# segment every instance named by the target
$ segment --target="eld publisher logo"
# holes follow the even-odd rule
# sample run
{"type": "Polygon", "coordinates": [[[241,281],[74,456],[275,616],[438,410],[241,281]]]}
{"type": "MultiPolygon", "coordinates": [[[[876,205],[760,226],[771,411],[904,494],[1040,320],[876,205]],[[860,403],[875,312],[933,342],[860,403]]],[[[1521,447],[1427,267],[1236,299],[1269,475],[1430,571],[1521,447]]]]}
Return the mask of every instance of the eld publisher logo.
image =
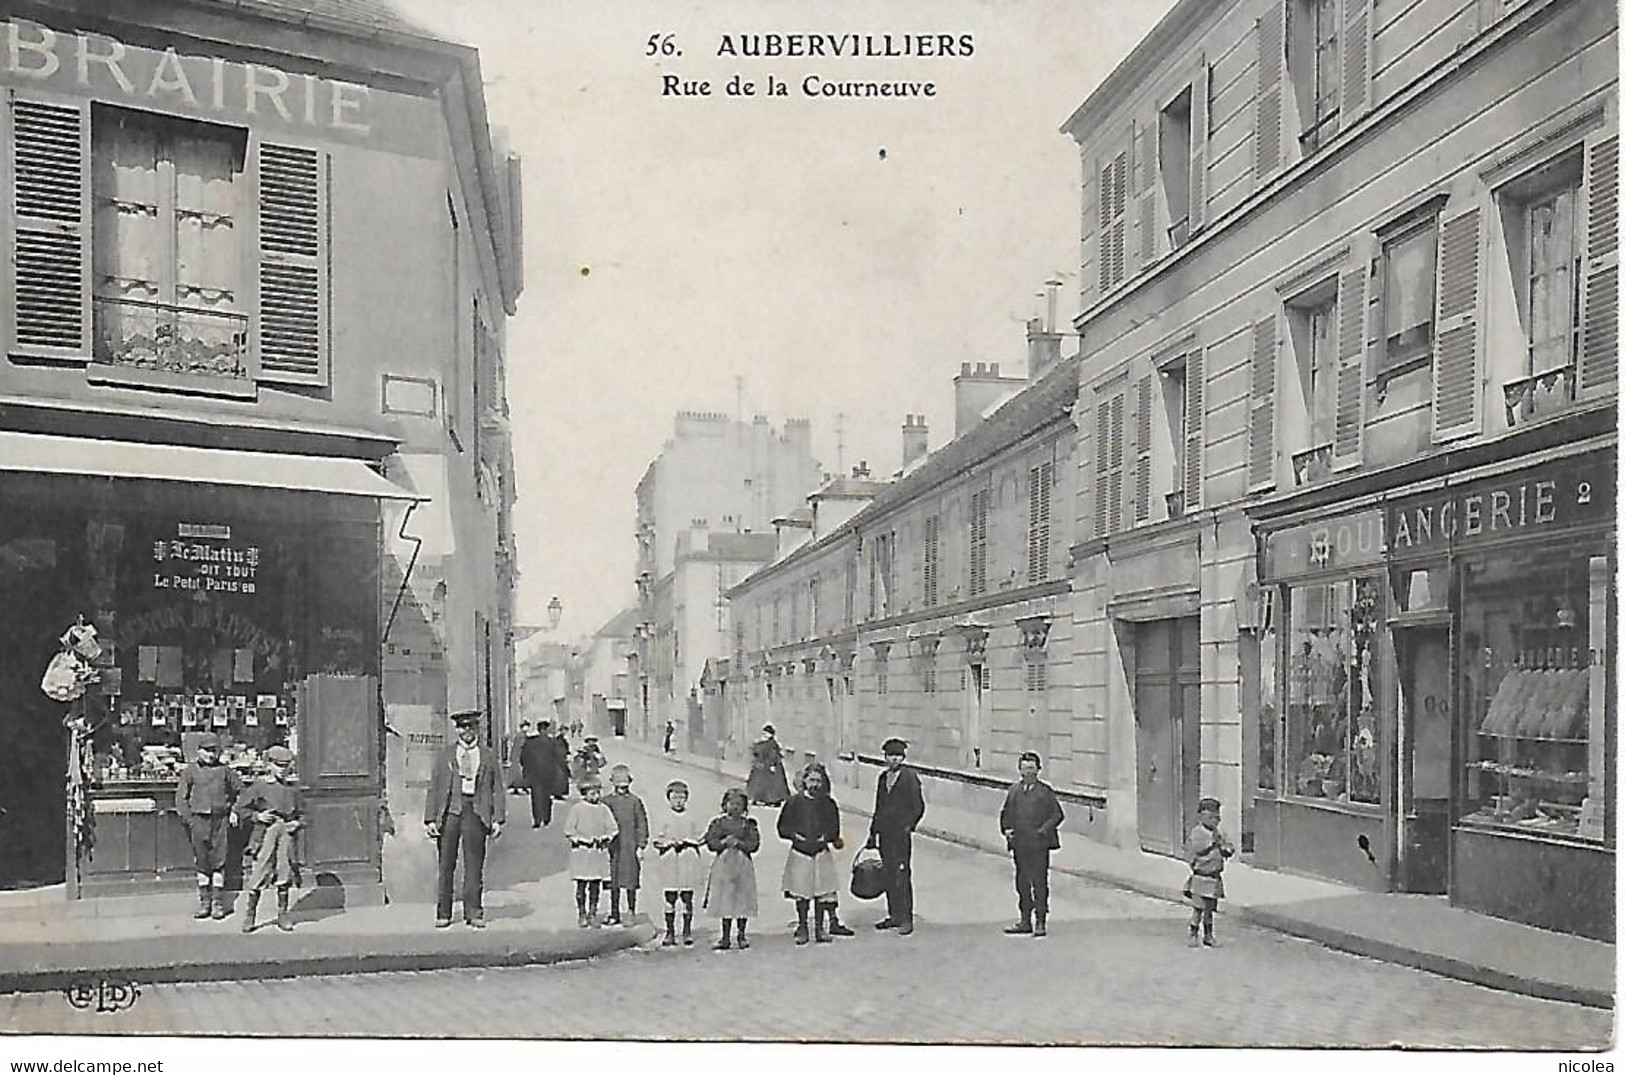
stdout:
{"type": "Polygon", "coordinates": [[[140,995],[139,986],[133,982],[115,978],[93,978],[87,977],[76,980],[63,991],[69,1004],[82,1011],[94,1010],[99,1013],[112,1013],[132,1008],[140,995]]]}

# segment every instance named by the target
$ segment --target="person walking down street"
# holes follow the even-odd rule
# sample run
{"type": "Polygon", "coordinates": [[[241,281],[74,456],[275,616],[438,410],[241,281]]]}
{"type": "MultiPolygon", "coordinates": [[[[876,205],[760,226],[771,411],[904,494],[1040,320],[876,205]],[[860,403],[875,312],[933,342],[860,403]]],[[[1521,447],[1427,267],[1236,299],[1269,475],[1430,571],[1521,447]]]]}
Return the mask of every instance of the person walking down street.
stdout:
{"type": "Polygon", "coordinates": [[[655,889],[664,893],[666,934],[662,946],[676,946],[675,919],[678,902],[682,904],[682,944],[692,946],[692,927],[695,892],[703,880],[703,855],[706,825],[697,813],[688,809],[689,789],[685,781],[673,780],[666,786],[666,809],[657,812],[651,841],[657,855],[654,865],[655,889]]]}
{"type": "MultiPolygon", "coordinates": [[[[565,727],[561,722],[552,725],[554,735],[544,731],[544,735],[548,735],[551,754],[549,769],[551,776],[552,795],[555,800],[562,801],[568,799],[571,786],[571,750],[565,727]]],[[[549,728],[548,722],[543,722],[543,729],[549,728]]]]}
{"type": "Polygon", "coordinates": [[[195,745],[196,757],[182,770],[176,785],[175,808],[188,833],[193,854],[199,896],[194,918],[225,919],[227,915],[224,893],[224,870],[233,804],[244,789],[242,779],[220,760],[218,735],[209,731],[198,734],[195,745]]]}
{"type": "Polygon", "coordinates": [[[521,723],[519,737],[510,740],[507,747],[507,761],[506,782],[508,790],[513,793],[529,791],[522,764],[522,745],[535,734],[531,722],[527,720],[521,723]]]}
{"type": "Polygon", "coordinates": [[[790,842],[782,883],[784,895],[795,902],[798,922],[794,936],[796,945],[809,943],[808,917],[810,904],[815,912],[814,933],[819,944],[832,940],[826,928],[827,909],[834,906],[839,879],[831,850],[844,847],[841,835],[838,805],[830,794],[827,772],[822,765],[812,764],[803,771],[804,789],[791,796],[780,812],[777,828],[780,837],[790,842]]]}
{"type": "Polygon", "coordinates": [[[722,933],[714,948],[722,951],[733,947],[732,928],[737,924],[737,945],[741,950],[751,947],[746,934],[747,920],[755,915],[758,907],[758,892],[753,857],[760,847],[760,833],[755,819],[748,816],[749,801],[745,791],[736,787],[725,790],[721,802],[722,814],[710,821],[703,841],[715,856],[707,883],[704,903],[707,910],[722,922],[722,933]]]}
{"type": "Polygon", "coordinates": [[[235,802],[233,813],[238,824],[250,819],[253,825],[245,852],[245,860],[251,863],[244,880],[246,903],[241,930],[247,934],[255,929],[258,906],[263,890],[274,885],[277,895],[276,927],[284,932],[293,930],[289,906],[291,891],[299,871],[294,838],[302,823],[302,795],[292,776],[293,752],[284,745],[274,745],[266,751],[265,757],[270,769],[269,774],[255,781],[235,802]]]}
{"type": "Polygon", "coordinates": [[[451,925],[454,877],[460,849],[463,861],[463,912],[465,923],[474,928],[485,928],[483,904],[483,869],[488,839],[498,838],[506,819],[506,800],[501,790],[501,775],[493,749],[477,742],[482,710],[455,711],[449,718],[457,730],[457,741],[445,749],[432,774],[425,805],[424,826],[438,845],[436,929],[451,925]]]}
{"type": "Polygon", "coordinates": [[[676,727],[673,721],[668,720],[665,725],[663,737],[663,753],[670,754],[674,752],[674,740],[676,727]]]}
{"type": "Polygon", "coordinates": [[[622,921],[620,910],[622,896],[624,892],[628,918],[637,913],[637,894],[641,879],[641,855],[649,840],[650,830],[646,808],[641,798],[631,792],[633,777],[627,765],[619,764],[610,769],[611,792],[604,800],[615,817],[618,831],[610,850],[610,917],[605,924],[620,925],[622,921]]]}
{"type": "Polygon", "coordinates": [[[575,883],[578,926],[596,928],[600,923],[598,915],[601,888],[611,877],[610,848],[619,832],[614,813],[603,803],[601,782],[594,776],[578,784],[582,798],[573,804],[566,819],[564,833],[570,849],[570,871],[575,883]]]}
{"type": "Polygon", "coordinates": [[[1010,788],[1000,814],[999,825],[1014,859],[1019,921],[1005,929],[1004,933],[1046,936],[1049,905],[1048,878],[1051,852],[1060,846],[1059,827],[1064,819],[1064,812],[1052,787],[1038,778],[1043,763],[1036,752],[1026,751],[1018,759],[1019,780],[1010,788]]]}
{"type": "Polygon", "coordinates": [[[886,767],[878,779],[868,846],[879,850],[886,887],[887,915],[874,925],[877,930],[895,929],[903,936],[912,934],[914,926],[914,903],[911,860],[913,832],[923,817],[925,805],[918,775],[905,764],[907,742],[893,736],[881,745],[886,767]]]}
{"type": "Polygon", "coordinates": [[[747,781],[747,791],[751,803],[778,807],[788,799],[790,792],[783,764],[783,750],[776,738],[775,728],[771,723],[763,726],[763,737],[751,746],[751,766],[747,781]]]}
{"type": "Polygon", "coordinates": [[[519,752],[519,764],[524,785],[529,789],[533,828],[541,828],[551,823],[555,775],[550,771],[554,752],[548,722],[544,721],[539,729],[526,726],[524,740],[519,752]]]}
{"type": "Polygon", "coordinates": [[[1220,827],[1221,805],[1217,799],[1205,797],[1198,802],[1198,821],[1189,834],[1185,849],[1185,857],[1191,868],[1191,875],[1184,888],[1184,894],[1193,909],[1189,930],[1189,947],[1216,946],[1213,931],[1213,916],[1219,901],[1225,894],[1222,875],[1226,862],[1235,852],[1234,845],[1220,827]],[[1203,934],[1198,942],[1198,926],[1203,934]]]}
{"type": "Polygon", "coordinates": [[[597,780],[602,769],[607,762],[596,735],[588,734],[575,756],[574,777],[578,785],[587,780],[597,780]]]}

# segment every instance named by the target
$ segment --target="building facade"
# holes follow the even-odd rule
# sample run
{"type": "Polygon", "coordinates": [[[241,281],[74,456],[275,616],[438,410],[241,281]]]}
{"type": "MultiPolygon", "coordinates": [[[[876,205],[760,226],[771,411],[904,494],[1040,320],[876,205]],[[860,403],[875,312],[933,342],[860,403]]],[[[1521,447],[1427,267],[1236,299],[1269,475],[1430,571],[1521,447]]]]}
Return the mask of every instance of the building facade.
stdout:
{"type": "Polygon", "coordinates": [[[1377,889],[1447,894],[1452,903],[1542,926],[1613,938],[1615,727],[1612,642],[1617,301],[1617,11],[1575,2],[1301,0],[1181,2],[1067,122],[1083,160],[1079,517],[1073,581],[1079,706],[1107,717],[1109,832],[1117,844],[1175,852],[1201,794],[1221,799],[1254,862],[1377,889]]]}
{"type": "Polygon", "coordinates": [[[268,744],[292,745],[311,801],[305,858],[362,902],[382,895],[385,817],[411,808],[393,753],[439,739],[447,706],[482,704],[501,728],[510,694],[504,633],[512,618],[512,484],[502,379],[504,325],[520,294],[518,161],[492,146],[475,52],[428,36],[382,1],[11,5],[0,26],[0,95],[0,409],[1,593],[39,613],[9,628],[1,710],[12,752],[0,776],[13,831],[7,882],[66,882],[70,895],[156,895],[193,884],[186,839],[172,811],[173,779],[203,729],[221,734],[232,763],[251,773],[268,744]],[[63,804],[61,706],[40,694],[39,676],[63,626],[82,616],[104,640],[101,678],[82,704],[93,725],[74,802],[63,804]]]}

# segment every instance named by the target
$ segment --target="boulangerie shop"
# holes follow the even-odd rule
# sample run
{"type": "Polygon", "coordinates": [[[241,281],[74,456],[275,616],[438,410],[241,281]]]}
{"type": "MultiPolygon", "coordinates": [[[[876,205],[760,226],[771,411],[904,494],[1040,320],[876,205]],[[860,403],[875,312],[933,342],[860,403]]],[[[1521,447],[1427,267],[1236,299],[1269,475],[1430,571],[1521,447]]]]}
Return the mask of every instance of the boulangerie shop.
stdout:
{"type": "Polygon", "coordinates": [[[1262,576],[1269,610],[1260,636],[1259,777],[1254,799],[1256,862],[1377,889],[1447,895],[1453,905],[1551,929],[1611,940],[1614,935],[1614,831],[1616,723],[1613,682],[1615,452],[1608,448],[1501,464],[1492,473],[1468,474],[1370,498],[1358,508],[1272,528],[1260,524],[1262,576]]]}
{"type": "MultiPolygon", "coordinates": [[[[120,897],[189,892],[195,879],[187,834],[174,809],[175,781],[204,730],[219,735],[225,760],[249,782],[272,744],[292,747],[307,797],[302,853],[312,883],[345,889],[347,902],[365,902],[380,883],[381,752],[378,689],[380,638],[380,500],[393,489],[359,462],[320,460],[353,468],[336,483],[297,474],[302,458],[261,453],[254,479],[263,487],[0,471],[0,600],[12,613],[0,628],[7,658],[0,676],[0,729],[9,747],[0,766],[6,808],[3,871],[7,888],[65,883],[69,897],[120,897]],[[95,626],[102,649],[83,709],[90,725],[93,777],[85,783],[93,824],[84,826],[63,793],[64,706],[43,694],[40,681],[64,627],[81,619],[95,626]]],[[[228,888],[241,870],[240,847],[228,857],[228,888]]]]}

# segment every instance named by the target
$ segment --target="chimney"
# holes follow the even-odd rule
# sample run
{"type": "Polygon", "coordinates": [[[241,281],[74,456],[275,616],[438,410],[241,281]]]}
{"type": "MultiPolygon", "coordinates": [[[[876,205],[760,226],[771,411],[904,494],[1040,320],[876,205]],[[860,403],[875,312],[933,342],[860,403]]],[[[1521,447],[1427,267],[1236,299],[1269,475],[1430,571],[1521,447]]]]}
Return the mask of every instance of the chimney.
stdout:
{"type": "Polygon", "coordinates": [[[1057,331],[1056,314],[1058,290],[1062,282],[1056,278],[1045,282],[1046,293],[1046,318],[1042,321],[1035,317],[1027,322],[1028,370],[1029,379],[1034,382],[1041,379],[1060,362],[1061,333],[1057,331]]]}
{"type": "Polygon", "coordinates": [[[866,460],[860,460],[859,464],[852,468],[852,478],[865,480],[869,479],[871,475],[866,460]]]}
{"type": "Polygon", "coordinates": [[[995,363],[961,363],[961,373],[954,379],[955,415],[954,434],[956,438],[981,421],[984,415],[994,407],[1027,385],[1026,378],[1001,376],[999,364],[995,363]]]}
{"type": "Polygon", "coordinates": [[[924,415],[905,415],[905,421],[902,428],[902,469],[906,470],[916,461],[928,453],[928,429],[924,415]]]}

